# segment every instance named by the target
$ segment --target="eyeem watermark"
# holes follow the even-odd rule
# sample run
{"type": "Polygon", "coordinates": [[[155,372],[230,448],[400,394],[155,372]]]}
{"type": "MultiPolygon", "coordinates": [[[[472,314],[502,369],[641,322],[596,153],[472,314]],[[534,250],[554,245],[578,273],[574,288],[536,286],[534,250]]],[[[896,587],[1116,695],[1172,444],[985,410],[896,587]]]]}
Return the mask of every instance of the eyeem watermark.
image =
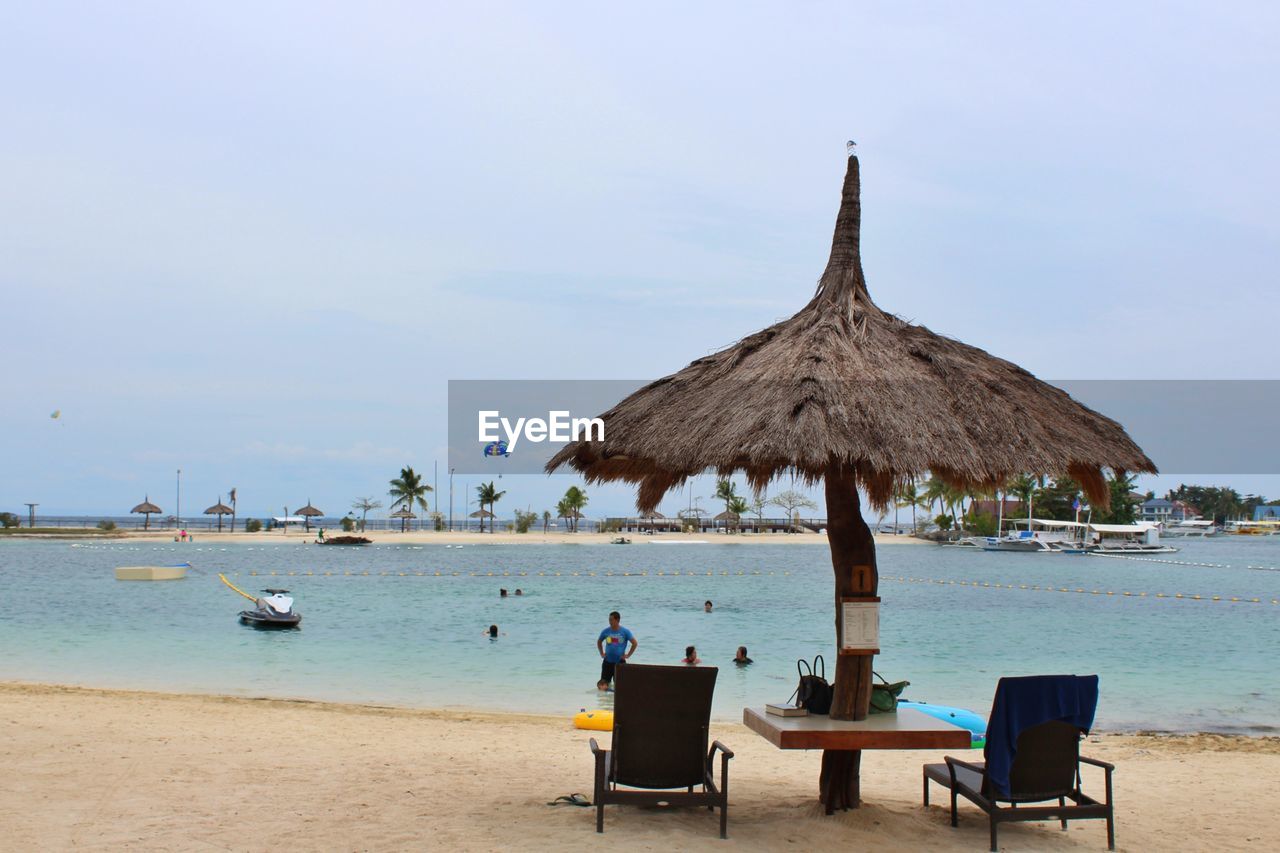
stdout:
{"type": "Polygon", "coordinates": [[[604,441],[604,423],[602,419],[574,417],[569,410],[550,410],[546,419],[538,417],[517,417],[513,423],[497,410],[482,410],[478,413],[478,442],[501,442],[505,439],[505,446],[501,447],[506,454],[514,453],[521,437],[532,443],[552,442],[561,443],[580,440],[604,441]]]}

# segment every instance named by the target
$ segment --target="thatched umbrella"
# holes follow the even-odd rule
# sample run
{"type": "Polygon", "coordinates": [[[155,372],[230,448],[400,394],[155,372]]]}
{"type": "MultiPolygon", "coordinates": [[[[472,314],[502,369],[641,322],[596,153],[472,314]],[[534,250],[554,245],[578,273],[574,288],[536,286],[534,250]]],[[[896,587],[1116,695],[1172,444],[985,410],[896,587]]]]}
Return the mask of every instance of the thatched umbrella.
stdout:
{"type": "Polygon", "coordinates": [[[325,514],[320,510],[311,505],[309,499],[306,506],[296,511],[296,515],[304,517],[304,530],[309,532],[310,528],[310,519],[313,517],[321,517],[325,514]]]}
{"type": "Polygon", "coordinates": [[[131,510],[131,514],[144,514],[144,530],[149,530],[149,518],[150,514],[158,514],[162,512],[161,508],[150,502],[148,496],[144,496],[144,502],[137,505],[131,510]]]}
{"type": "MultiPolygon", "coordinates": [[[[724,479],[741,470],[757,492],[778,474],[790,474],[810,483],[825,481],[829,539],[835,576],[837,659],[833,719],[863,719],[869,707],[872,656],[842,654],[841,599],[876,597],[879,584],[871,532],[861,515],[858,488],[864,489],[873,508],[888,507],[896,486],[929,473],[956,487],[989,489],[1021,473],[1074,477],[1096,505],[1106,505],[1110,493],[1103,470],[1154,472],[1156,467],[1116,422],[1097,413],[1013,364],[880,310],[870,299],[860,262],[860,183],[858,158],[850,153],[829,261],[812,299],[798,313],[640,389],[603,414],[605,440],[571,442],[546,464],[548,473],[568,464],[594,483],[619,480],[638,484],[638,510],[652,510],[667,492],[709,468],[724,479]]],[[[847,787],[828,790],[838,798],[856,791],[857,756],[849,767],[828,766],[824,755],[824,779],[841,780],[847,787]]]]}
{"type": "Polygon", "coordinates": [[[407,508],[403,508],[394,512],[390,513],[389,518],[400,519],[402,524],[401,532],[405,532],[405,529],[407,521],[416,518],[415,514],[407,508]]]}
{"type": "Polygon", "coordinates": [[[222,532],[222,516],[233,514],[234,510],[221,502],[221,495],[218,503],[206,509],[203,514],[210,515],[218,515],[218,531],[222,532]]]}
{"type": "MultiPolygon", "coordinates": [[[[481,508],[469,514],[469,518],[476,518],[480,519],[480,532],[483,533],[484,529],[485,519],[492,519],[495,517],[493,513],[487,510],[481,508]]],[[[490,525],[492,533],[492,521],[490,525]]]]}

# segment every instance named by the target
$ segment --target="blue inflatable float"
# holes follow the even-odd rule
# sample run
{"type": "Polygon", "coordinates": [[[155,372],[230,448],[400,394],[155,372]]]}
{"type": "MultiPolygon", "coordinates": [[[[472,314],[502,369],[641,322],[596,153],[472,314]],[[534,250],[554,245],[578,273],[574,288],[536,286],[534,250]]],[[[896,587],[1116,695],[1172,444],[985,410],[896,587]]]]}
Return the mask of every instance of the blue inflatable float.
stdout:
{"type": "Polygon", "coordinates": [[[985,746],[986,719],[971,711],[959,708],[903,700],[898,702],[898,707],[912,708],[926,714],[969,730],[971,734],[971,748],[981,748],[985,746]]]}

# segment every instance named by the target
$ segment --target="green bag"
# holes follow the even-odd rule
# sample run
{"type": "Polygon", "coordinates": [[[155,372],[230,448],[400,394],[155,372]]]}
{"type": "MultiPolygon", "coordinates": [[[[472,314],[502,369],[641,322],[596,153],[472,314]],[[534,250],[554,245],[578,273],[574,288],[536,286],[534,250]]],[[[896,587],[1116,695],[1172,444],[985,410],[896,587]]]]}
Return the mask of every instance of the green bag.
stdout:
{"type": "Polygon", "coordinates": [[[873,676],[880,679],[882,683],[877,684],[873,682],[872,687],[869,712],[873,714],[878,713],[892,713],[896,712],[899,696],[910,683],[909,681],[904,681],[889,683],[878,673],[873,672],[873,676]]]}

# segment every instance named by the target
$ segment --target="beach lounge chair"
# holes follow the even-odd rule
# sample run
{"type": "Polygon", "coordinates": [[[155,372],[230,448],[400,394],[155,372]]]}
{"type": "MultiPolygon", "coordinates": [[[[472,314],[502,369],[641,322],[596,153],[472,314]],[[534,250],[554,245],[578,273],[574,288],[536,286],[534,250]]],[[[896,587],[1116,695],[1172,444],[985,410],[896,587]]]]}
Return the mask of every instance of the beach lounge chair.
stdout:
{"type": "Polygon", "coordinates": [[[656,666],[630,663],[617,667],[612,749],[602,750],[593,737],[589,744],[595,759],[594,803],[597,810],[597,832],[603,832],[604,808],[606,804],[679,805],[707,806],[709,810],[720,809],[720,838],[727,838],[727,768],[733,753],[717,740],[708,747],[711,703],[718,670],[714,667],[656,666]],[[713,779],[715,752],[721,753],[719,786],[713,779]]]}
{"type": "Polygon", "coordinates": [[[998,684],[988,727],[983,762],[971,762],[946,755],[944,763],[923,766],[923,804],[928,807],[930,780],[950,790],[951,826],[957,826],[957,796],[964,796],[988,814],[991,851],[997,851],[997,829],[1001,822],[1059,820],[1064,831],[1069,820],[1102,819],[1106,821],[1108,849],[1114,851],[1114,813],[1112,801],[1112,764],[1079,755],[1079,742],[1092,725],[1097,699],[1097,676],[1036,676],[1019,678],[1002,678],[998,684]],[[1082,792],[1081,763],[1100,767],[1105,774],[1105,798],[1101,803],[1082,792]]]}

